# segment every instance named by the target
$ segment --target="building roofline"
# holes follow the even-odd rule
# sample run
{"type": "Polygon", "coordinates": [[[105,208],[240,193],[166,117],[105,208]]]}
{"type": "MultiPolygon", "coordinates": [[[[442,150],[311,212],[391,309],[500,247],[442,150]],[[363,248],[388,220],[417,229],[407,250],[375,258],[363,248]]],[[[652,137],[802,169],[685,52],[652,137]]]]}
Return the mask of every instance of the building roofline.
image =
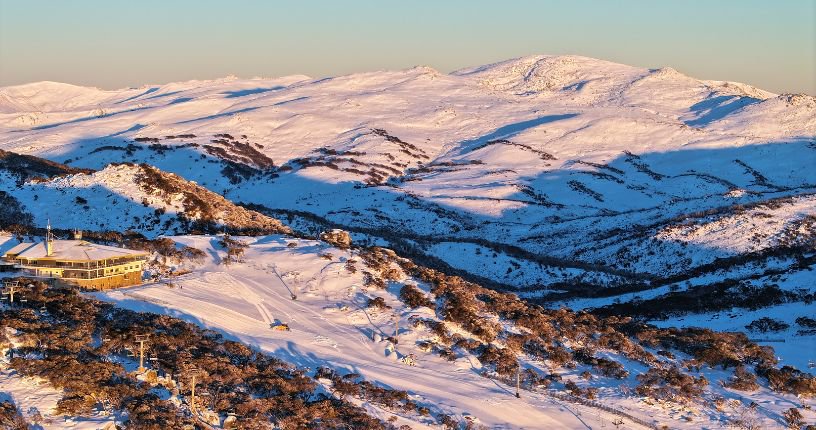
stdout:
{"type": "Polygon", "coordinates": [[[75,262],[102,261],[121,258],[145,256],[149,255],[149,252],[124,248],[118,248],[111,246],[97,244],[81,240],[58,240],[52,242],[56,250],[50,255],[48,255],[44,241],[34,243],[30,242],[21,243],[8,250],[4,255],[5,259],[9,257],[33,260],[62,261],[75,262]],[[102,256],[90,256],[87,251],[93,251],[111,254],[102,256]],[[69,255],[59,255],[67,252],[72,253],[69,255]]]}

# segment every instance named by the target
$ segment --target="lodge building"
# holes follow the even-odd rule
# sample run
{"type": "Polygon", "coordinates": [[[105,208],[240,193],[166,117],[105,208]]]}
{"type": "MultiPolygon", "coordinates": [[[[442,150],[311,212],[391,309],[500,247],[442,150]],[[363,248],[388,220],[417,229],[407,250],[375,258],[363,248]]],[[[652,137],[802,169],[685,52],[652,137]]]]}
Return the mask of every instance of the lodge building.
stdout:
{"type": "Polygon", "coordinates": [[[143,264],[148,255],[146,252],[95,244],[80,239],[70,240],[53,240],[49,232],[45,241],[36,243],[20,243],[6,252],[3,257],[7,264],[13,264],[15,268],[33,277],[50,278],[64,283],[76,285],[84,288],[101,290],[140,284],[142,280],[143,264]]]}

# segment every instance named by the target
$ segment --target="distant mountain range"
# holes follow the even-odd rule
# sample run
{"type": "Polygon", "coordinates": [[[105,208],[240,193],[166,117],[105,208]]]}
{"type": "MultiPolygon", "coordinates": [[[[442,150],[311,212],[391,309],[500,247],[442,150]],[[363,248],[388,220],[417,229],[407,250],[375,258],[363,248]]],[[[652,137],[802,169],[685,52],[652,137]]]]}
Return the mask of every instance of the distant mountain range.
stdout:
{"type": "MultiPolygon", "coordinates": [[[[604,286],[685,278],[682,274],[717,269],[714,261],[813,240],[805,226],[814,212],[812,194],[816,189],[816,98],[806,95],[777,95],[740,83],[696,80],[669,68],[649,70],[578,56],[531,56],[444,74],[426,67],[317,79],[300,76],[269,79],[194,81],[111,91],[47,82],[0,88],[0,149],[37,156],[78,168],[100,170],[115,162],[145,163],[178,175],[229,199],[282,218],[296,229],[316,229],[315,223],[347,228],[361,241],[385,242],[504,287],[539,293],[564,282],[604,286]]],[[[57,205],[36,206],[38,223],[49,217],[67,228],[83,228],[86,218],[56,217],[57,205]]],[[[149,234],[181,232],[171,224],[144,229],[149,234]]],[[[140,223],[125,218],[107,227],[139,229],[140,223]]],[[[104,187],[110,176],[98,174],[88,180],[104,187]]],[[[115,221],[96,216],[100,229],[115,221]]]]}

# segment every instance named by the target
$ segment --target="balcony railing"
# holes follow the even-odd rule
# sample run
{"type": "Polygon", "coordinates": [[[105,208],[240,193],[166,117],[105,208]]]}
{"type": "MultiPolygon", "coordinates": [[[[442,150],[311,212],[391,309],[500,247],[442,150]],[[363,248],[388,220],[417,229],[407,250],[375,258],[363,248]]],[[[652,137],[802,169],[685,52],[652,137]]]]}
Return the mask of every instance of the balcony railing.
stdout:
{"type": "Polygon", "coordinates": [[[18,266],[35,267],[68,269],[87,270],[91,270],[126,265],[132,263],[144,261],[145,258],[135,257],[134,258],[110,260],[102,260],[78,263],[79,262],[66,262],[51,260],[39,260],[17,259],[13,260],[18,266]]]}
{"type": "Polygon", "coordinates": [[[57,276],[53,274],[37,273],[38,268],[22,266],[22,269],[28,272],[30,276],[37,278],[58,279],[81,279],[88,280],[108,278],[121,275],[128,275],[142,272],[138,270],[117,271],[110,273],[93,273],[96,271],[86,270],[67,270],[63,271],[61,276],[57,276]]]}

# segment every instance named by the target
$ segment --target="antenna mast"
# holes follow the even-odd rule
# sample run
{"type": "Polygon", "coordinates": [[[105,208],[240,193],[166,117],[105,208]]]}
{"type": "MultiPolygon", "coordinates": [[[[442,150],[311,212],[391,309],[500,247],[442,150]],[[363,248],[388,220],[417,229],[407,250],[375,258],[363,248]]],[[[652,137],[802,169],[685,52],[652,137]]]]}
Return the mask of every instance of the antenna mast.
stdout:
{"type": "Polygon", "coordinates": [[[51,231],[50,218],[49,218],[47,223],[46,242],[46,256],[51,256],[53,253],[53,236],[51,231]]]}

